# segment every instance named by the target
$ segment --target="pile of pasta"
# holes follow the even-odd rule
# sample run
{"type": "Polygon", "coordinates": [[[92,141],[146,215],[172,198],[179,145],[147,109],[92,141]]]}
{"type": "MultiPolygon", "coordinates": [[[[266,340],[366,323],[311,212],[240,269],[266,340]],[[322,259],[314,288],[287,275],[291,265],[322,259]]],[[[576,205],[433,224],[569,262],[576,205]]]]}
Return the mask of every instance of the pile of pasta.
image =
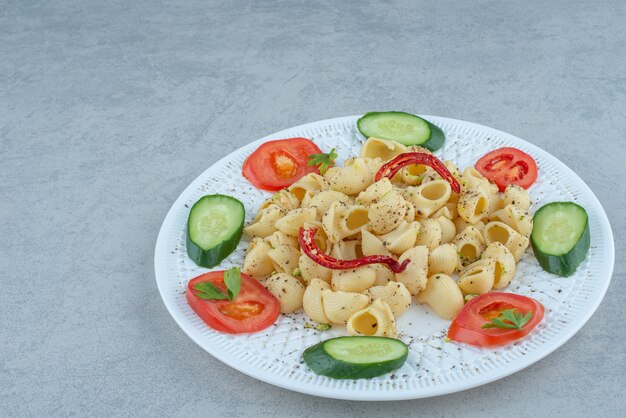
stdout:
{"type": "Polygon", "coordinates": [[[268,290],[279,299],[282,314],[302,309],[314,321],[327,324],[346,324],[348,333],[354,335],[396,336],[396,318],[406,312],[415,297],[416,302],[428,304],[436,314],[446,319],[453,319],[463,307],[467,295],[474,295],[508,287],[515,273],[516,265],[528,246],[533,220],[528,213],[531,202],[527,191],[513,184],[502,193],[471,166],[461,172],[451,160],[443,162],[461,185],[461,193],[452,192],[451,185],[426,165],[405,166],[391,179],[373,180],[383,163],[404,152],[429,152],[419,147],[406,147],[398,143],[370,137],[363,145],[360,156],[346,161],[344,167],[330,167],[323,176],[311,172],[288,188],[278,192],[262,204],[253,222],[243,230],[251,239],[241,271],[262,281],[268,290]],[[314,242],[320,250],[337,259],[353,259],[370,255],[388,255],[400,261],[411,260],[403,272],[395,274],[384,264],[372,264],[348,270],[329,269],[317,264],[300,249],[298,239],[300,227],[317,229],[314,242]]]}

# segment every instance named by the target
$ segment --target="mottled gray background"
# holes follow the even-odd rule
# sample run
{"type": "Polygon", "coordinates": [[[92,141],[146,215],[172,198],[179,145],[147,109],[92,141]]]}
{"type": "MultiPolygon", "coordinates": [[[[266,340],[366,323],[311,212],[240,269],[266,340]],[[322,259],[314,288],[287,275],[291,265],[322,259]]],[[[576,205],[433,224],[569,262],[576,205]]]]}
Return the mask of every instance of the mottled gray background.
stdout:
{"type": "Polygon", "coordinates": [[[624,391],[626,364],[624,308],[624,208],[626,85],[626,3],[619,1],[350,1],[177,1],[0,1],[0,416],[100,415],[257,416],[423,415],[428,416],[617,416],[626,414],[624,391]],[[592,319],[571,341],[542,361],[510,377],[473,390],[430,399],[388,403],[360,403],[320,399],[273,387],[241,374],[206,354],[178,329],[159,298],[152,268],[155,239],[167,210],[187,184],[221,156],[266,134],[301,123],[373,110],[401,109],[474,121],[518,135],[554,154],[580,174],[604,205],[616,233],[618,262],[607,296],[592,319]]]}

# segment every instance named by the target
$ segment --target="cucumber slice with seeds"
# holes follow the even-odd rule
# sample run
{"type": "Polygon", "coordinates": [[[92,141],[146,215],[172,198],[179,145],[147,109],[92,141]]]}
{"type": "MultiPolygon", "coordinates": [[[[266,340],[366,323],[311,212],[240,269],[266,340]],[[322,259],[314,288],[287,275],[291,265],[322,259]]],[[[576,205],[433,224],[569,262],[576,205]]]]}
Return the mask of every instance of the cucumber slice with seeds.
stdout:
{"type": "Polygon", "coordinates": [[[209,268],[214,267],[235,250],[241,238],[242,234],[245,215],[244,205],[238,200],[229,196],[216,194],[204,196],[194,204],[190,211],[187,227],[187,254],[197,265],[209,268]]]}
{"type": "Polygon", "coordinates": [[[533,218],[533,230],[531,236],[531,242],[534,253],[542,268],[548,272],[562,276],[571,276],[586,257],[590,244],[590,234],[588,222],[588,216],[584,208],[572,202],[554,202],[542,206],[535,214],[533,218]]]}
{"type": "Polygon", "coordinates": [[[446,137],[440,128],[428,121],[418,116],[409,113],[393,111],[391,112],[370,112],[366,114],[358,120],[357,125],[359,130],[366,138],[375,137],[387,140],[395,141],[407,146],[418,145],[426,148],[431,151],[435,151],[442,147],[446,137]]]}
{"type": "Polygon", "coordinates": [[[317,344],[306,349],[303,354],[303,358],[308,367],[317,374],[339,379],[353,379],[377,377],[401,367],[408,355],[408,347],[400,341],[395,339],[384,337],[353,336],[333,338],[317,344]]]}

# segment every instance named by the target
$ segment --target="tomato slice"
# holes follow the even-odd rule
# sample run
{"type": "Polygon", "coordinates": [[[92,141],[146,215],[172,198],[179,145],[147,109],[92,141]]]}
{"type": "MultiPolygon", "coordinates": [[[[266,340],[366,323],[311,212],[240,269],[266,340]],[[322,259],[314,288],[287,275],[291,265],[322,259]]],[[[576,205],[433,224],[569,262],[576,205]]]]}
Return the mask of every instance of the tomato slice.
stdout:
{"type": "Polygon", "coordinates": [[[502,193],[509,184],[515,184],[527,189],[533,184],[537,177],[538,172],[535,160],[529,155],[518,149],[510,147],[504,147],[492,151],[480,158],[474,167],[485,177],[496,184],[502,193]]]}
{"type": "Polygon", "coordinates": [[[319,147],[309,139],[301,137],[270,141],[263,144],[252,153],[244,162],[242,171],[245,178],[257,188],[270,191],[276,191],[286,188],[305,175],[311,173],[320,173],[316,166],[307,166],[309,155],[322,153],[319,147]]]}
{"type": "Polygon", "coordinates": [[[452,340],[482,347],[487,347],[503,345],[519,339],[530,333],[544,317],[544,306],[536,300],[528,297],[511,293],[489,292],[473,298],[465,305],[451,324],[447,337],[452,340]],[[485,324],[491,322],[492,318],[498,317],[501,311],[515,308],[522,315],[532,312],[532,317],[521,329],[481,328],[485,324]]]}
{"type": "Polygon", "coordinates": [[[201,275],[191,280],[188,284],[186,295],[187,300],[190,306],[203,321],[212,328],[218,331],[232,334],[255,332],[266,328],[275,322],[279,314],[279,301],[255,279],[241,273],[241,286],[239,294],[232,302],[227,300],[204,300],[196,296],[195,285],[200,282],[210,282],[226,294],[226,287],[223,279],[225,271],[216,271],[201,275]]]}

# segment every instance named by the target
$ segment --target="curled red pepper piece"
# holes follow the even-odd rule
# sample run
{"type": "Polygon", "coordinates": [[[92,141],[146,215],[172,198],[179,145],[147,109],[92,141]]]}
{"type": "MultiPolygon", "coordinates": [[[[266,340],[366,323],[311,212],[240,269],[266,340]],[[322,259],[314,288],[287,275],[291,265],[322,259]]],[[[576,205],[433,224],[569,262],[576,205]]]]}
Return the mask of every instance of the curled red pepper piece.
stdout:
{"type": "Polygon", "coordinates": [[[351,269],[370,264],[385,264],[395,273],[402,273],[410,262],[410,259],[404,260],[401,264],[390,256],[380,255],[366,256],[352,260],[344,260],[331,257],[320,250],[314,242],[314,238],[317,228],[304,229],[302,226],[299,231],[299,243],[301,248],[307,256],[321,266],[331,269],[340,270],[351,269]]]}
{"type": "Polygon", "coordinates": [[[399,170],[408,165],[417,164],[427,165],[431,167],[445,180],[449,182],[453,191],[457,193],[461,192],[460,184],[441,161],[433,155],[424,153],[414,152],[401,154],[384,164],[376,174],[375,181],[380,181],[383,177],[392,178],[399,170]]]}

